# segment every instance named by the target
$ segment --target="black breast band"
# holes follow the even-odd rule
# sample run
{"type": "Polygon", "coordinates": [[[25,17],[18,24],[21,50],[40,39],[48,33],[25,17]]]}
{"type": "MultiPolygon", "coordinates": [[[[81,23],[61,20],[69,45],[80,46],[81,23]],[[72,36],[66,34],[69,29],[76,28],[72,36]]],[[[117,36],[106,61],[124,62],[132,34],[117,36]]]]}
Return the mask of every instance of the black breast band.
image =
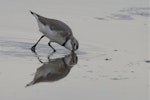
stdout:
{"type": "Polygon", "coordinates": [[[71,34],[69,34],[66,38],[65,42],[61,45],[64,46],[65,46],[65,45],[70,38],[71,34]]]}

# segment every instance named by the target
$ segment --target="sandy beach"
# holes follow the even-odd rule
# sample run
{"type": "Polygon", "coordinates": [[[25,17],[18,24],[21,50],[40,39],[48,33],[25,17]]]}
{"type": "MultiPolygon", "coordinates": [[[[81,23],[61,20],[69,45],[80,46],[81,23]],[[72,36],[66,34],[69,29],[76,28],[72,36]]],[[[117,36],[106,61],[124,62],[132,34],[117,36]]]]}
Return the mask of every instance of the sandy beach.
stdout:
{"type": "Polygon", "coordinates": [[[83,1],[75,0],[64,0],[60,1],[56,0],[11,0],[13,1],[4,0],[0,2],[0,10],[1,14],[0,21],[0,91],[0,100],[74,100],[149,100],[149,82],[150,78],[149,67],[150,62],[149,53],[150,46],[149,42],[150,34],[149,36],[150,8],[147,0],[125,0],[127,1],[119,0],[81,0],[83,1]],[[34,17],[30,14],[29,9],[39,14],[49,18],[59,19],[71,27],[74,35],[79,40],[79,50],[73,55],[63,47],[55,43],[51,45],[57,49],[56,53],[52,54],[52,49],[47,44],[50,39],[44,38],[37,47],[37,54],[34,54],[30,49],[42,34],[38,30],[37,22],[34,17]],[[64,59],[75,59],[75,62],[70,66],[66,66],[64,63],[64,59]],[[59,67],[61,64],[62,68],[59,67]]]}

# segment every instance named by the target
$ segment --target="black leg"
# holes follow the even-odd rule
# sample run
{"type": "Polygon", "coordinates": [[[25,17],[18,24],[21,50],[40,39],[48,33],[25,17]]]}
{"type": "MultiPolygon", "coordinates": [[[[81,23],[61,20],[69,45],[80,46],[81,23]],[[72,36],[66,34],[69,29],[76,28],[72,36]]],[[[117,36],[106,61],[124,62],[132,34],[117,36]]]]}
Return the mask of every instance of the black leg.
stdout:
{"type": "Polygon", "coordinates": [[[37,40],[36,44],[31,47],[31,49],[34,53],[35,52],[35,48],[40,41],[45,35],[42,35],[38,41],[37,40]]]}
{"type": "Polygon", "coordinates": [[[51,45],[51,40],[48,44],[53,50],[53,52],[57,52],[56,51],[51,45]]]}

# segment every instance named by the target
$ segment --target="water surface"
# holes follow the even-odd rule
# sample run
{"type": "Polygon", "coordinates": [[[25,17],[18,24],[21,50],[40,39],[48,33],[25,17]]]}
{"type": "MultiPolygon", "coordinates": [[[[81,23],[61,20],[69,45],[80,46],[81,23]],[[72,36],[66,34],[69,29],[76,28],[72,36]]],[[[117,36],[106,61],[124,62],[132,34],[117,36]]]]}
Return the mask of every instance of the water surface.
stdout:
{"type": "Polygon", "coordinates": [[[6,1],[0,1],[0,9],[1,13],[0,26],[1,27],[0,34],[0,94],[0,100],[47,100],[51,99],[56,100],[148,100],[149,90],[149,65],[148,51],[149,43],[148,45],[149,24],[148,20],[149,16],[149,9],[147,1],[136,0],[136,3],[129,0],[125,1],[115,0],[111,1],[105,0],[100,1],[98,0],[90,0],[85,2],[64,0],[64,2],[60,1],[38,0],[39,1],[30,0],[22,1],[16,0],[10,1],[4,0],[6,1]],[[71,27],[76,38],[78,39],[80,46],[79,50],[75,54],[71,54],[69,51],[55,43],[52,44],[57,51],[56,53],[52,53],[52,49],[47,44],[49,39],[44,38],[37,47],[37,54],[33,53],[30,49],[39,38],[41,34],[38,30],[36,21],[35,20],[28,10],[32,10],[44,16],[59,19],[65,22],[71,27]]]}

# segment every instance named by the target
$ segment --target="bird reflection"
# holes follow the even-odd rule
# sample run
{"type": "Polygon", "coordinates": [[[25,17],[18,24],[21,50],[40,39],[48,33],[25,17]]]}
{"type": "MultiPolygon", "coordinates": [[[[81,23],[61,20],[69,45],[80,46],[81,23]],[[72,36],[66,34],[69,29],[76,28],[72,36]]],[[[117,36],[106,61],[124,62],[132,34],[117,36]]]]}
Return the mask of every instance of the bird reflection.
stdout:
{"type": "Polygon", "coordinates": [[[67,76],[73,66],[77,64],[78,60],[78,58],[76,54],[75,53],[71,53],[71,54],[65,56],[65,57],[53,59],[50,59],[50,57],[48,57],[48,62],[45,62],[47,63],[41,61],[37,55],[37,57],[40,62],[44,64],[38,68],[36,72],[33,80],[28,84],[25,86],[29,86],[42,82],[52,82],[57,81],[67,76]]]}

